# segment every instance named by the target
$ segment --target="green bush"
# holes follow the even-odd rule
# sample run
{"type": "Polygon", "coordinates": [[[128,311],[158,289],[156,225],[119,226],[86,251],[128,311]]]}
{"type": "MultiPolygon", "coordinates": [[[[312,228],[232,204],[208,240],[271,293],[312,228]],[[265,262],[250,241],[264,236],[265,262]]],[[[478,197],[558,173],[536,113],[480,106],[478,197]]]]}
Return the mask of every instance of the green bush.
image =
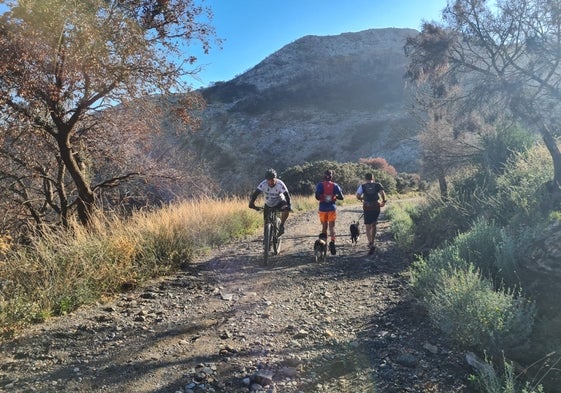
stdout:
{"type": "Polygon", "coordinates": [[[482,145],[481,154],[479,158],[483,168],[494,173],[500,173],[508,168],[508,162],[515,153],[526,151],[535,144],[536,136],[530,133],[516,125],[512,126],[499,126],[493,132],[483,135],[481,139],[482,145]]]}
{"type": "Polygon", "coordinates": [[[521,383],[518,379],[514,372],[514,367],[512,363],[503,357],[504,372],[500,375],[494,371],[493,363],[486,358],[482,368],[477,370],[476,374],[469,376],[469,380],[474,388],[478,391],[484,393],[545,393],[542,385],[536,384],[532,384],[529,382],[521,383]]]}
{"type": "Polygon", "coordinates": [[[460,256],[461,252],[457,246],[449,246],[430,254],[429,258],[420,258],[412,265],[411,274],[412,278],[411,283],[416,294],[426,306],[432,321],[445,333],[462,345],[483,351],[488,349],[495,352],[522,342],[530,335],[533,324],[535,311],[534,305],[513,291],[501,288],[497,290],[492,282],[483,277],[478,269],[460,256]]]}
{"type": "Polygon", "coordinates": [[[496,222],[504,225],[523,224],[533,221],[540,212],[540,205],[543,198],[548,198],[549,192],[545,190],[544,185],[553,177],[553,169],[551,159],[544,146],[540,145],[523,153],[514,154],[508,163],[507,170],[497,178],[497,193],[493,198],[489,198],[489,211],[496,222]]]}
{"type": "Polygon", "coordinates": [[[401,194],[405,194],[413,191],[417,191],[421,190],[421,179],[418,174],[404,173],[399,173],[396,178],[396,184],[397,192],[401,194]]]}
{"type": "Polygon", "coordinates": [[[431,201],[427,204],[419,207],[419,209],[411,214],[412,219],[414,223],[415,241],[415,248],[420,252],[437,248],[449,241],[458,233],[468,230],[470,222],[466,219],[466,215],[462,206],[450,200],[446,201],[436,198],[431,199],[429,195],[427,199],[431,201]]]}
{"type": "Polygon", "coordinates": [[[392,204],[386,209],[385,214],[387,218],[391,221],[391,232],[398,248],[403,251],[410,251],[414,243],[413,221],[407,210],[407,206],[398,204],[392,204]]]}
{"type": "Polygon", "coordinates": [[[473,264],[484,273],[487,278],[491,278],[498,282],[504,281],[502,275],[506,274],[509,278],[513,277],[516,265],[515,260],[507,260],[508,256],[514,254],[513,243],[508,241],[505,231],[501,228],[493,224],[488,223],[486,219],[477,219],[471,228],[466,232],[459,234],[453,239],[451,243],[453,247],[457,247],[460,257],[468,262],[473,264]],[[500,266],[496,258],[499,254],[501,257],[500,266]]]}
{"type": "Polygon", "coordinates": [[[396,180],[385,172],[374,170],[369,166],[365,164],[355,163],[342,163],[322,160],[318,161],[310,162],[288,168],[280,174],[280,178],[289,185],[291,193],[305,195],[309,195],[314,193],[316,184],[323,180],[323,174],[325,170],[330,169],[334,171],[334,181],[342,187],[345,195],[354,195],[358,187],[364,180],[364,175],[368,172],[373,173],[376,181],[380,182],[384,187],[388,194],[396,193],[396,180]]]}
{"type": "Polygon", "coordinates": [[[434,250],[428,257],[418,256],[412,264],[410,268],[411,275],[411,279],[410,283],[416,296],[421,299],[425,298],[427,294],[432,292],[441,281],[441,277],[446,274],[450,270],[458,269],[465,270],[468,268],[467,262],[459,256],[458,248],[452,247],[446,247],[446,248],[434,250]]]}

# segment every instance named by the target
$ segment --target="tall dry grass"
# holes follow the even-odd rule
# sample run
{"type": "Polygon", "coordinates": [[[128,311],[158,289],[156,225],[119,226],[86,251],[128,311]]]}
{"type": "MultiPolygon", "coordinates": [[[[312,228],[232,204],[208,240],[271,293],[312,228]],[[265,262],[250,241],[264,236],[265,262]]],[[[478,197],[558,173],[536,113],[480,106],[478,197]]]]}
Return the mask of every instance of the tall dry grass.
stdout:
{"type": "Polygon", "coordinates": [[[187,201],[163,207],[155,211],[140,211],[125,219],[119,217],[98,215],[90,228],[74,225],[72,231],[52,230],[33,237],[31,246],[13,246],[4,252],[0,262],[0,334],[5,337],[10,336],[19,329],[31,323],[42,321],[51,316],[65,314],[84,304],[93,302],[128,288],[142,284],[145,280],[171,272],[190,262],[213,247],[255,231],[263,223],[261,214],[248,209],[246,200],[238,198],[187,201]]]}

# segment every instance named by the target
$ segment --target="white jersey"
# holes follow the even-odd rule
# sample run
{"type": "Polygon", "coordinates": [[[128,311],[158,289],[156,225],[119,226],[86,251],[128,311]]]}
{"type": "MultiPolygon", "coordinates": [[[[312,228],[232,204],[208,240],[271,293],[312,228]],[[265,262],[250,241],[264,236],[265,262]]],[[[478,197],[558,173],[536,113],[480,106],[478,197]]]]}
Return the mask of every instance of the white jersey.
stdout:
{"type": "Polygon", "coordinates": [[[284,193],[289,191],[284,183],[284,182],[279,179],[276,179],[276,184],[272,187],[269,186],[267,181],[265,178],[257,187],[257,189],[263,192],[265,199],[265,203],[270,207],[274,207],[278,205],[282,201],[286,200],[284,193]]]}

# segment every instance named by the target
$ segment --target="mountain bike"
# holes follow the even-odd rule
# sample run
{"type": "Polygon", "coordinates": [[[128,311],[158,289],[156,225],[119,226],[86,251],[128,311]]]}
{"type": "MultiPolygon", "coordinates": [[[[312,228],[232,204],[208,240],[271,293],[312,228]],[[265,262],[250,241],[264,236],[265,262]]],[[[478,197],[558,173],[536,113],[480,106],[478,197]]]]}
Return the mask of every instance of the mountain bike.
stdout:
{"type": "Polygon", "coordinates": [[[255,207],[255,210],[260,211],[264,211],[264,220],[263,259],[264,265],[269,266],[270,262],[270,255],[276,255],[280,252],[282,240],[279,234],[279,229],[281,220],[278,216],[279,209],[270,207],[266,205],[262,207],[255,207]]]}

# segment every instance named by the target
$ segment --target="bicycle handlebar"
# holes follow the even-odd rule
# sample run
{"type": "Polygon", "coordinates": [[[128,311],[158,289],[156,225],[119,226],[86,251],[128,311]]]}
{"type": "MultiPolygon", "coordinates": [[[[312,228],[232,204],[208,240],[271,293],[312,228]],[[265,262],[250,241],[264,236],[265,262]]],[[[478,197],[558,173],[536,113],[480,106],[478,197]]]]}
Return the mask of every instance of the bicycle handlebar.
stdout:
{"type": "MultiPolygon", "coordinates": [[[[258,211],[262,211],[264,210],[264,206],[253,206],[255,207],[251,207],[251,209],[258,211]]],[[[285,211],[293,212],[293,211],[290,207],[290,209],[278,209],[276,210],[282,212],[285,211]]]]}

